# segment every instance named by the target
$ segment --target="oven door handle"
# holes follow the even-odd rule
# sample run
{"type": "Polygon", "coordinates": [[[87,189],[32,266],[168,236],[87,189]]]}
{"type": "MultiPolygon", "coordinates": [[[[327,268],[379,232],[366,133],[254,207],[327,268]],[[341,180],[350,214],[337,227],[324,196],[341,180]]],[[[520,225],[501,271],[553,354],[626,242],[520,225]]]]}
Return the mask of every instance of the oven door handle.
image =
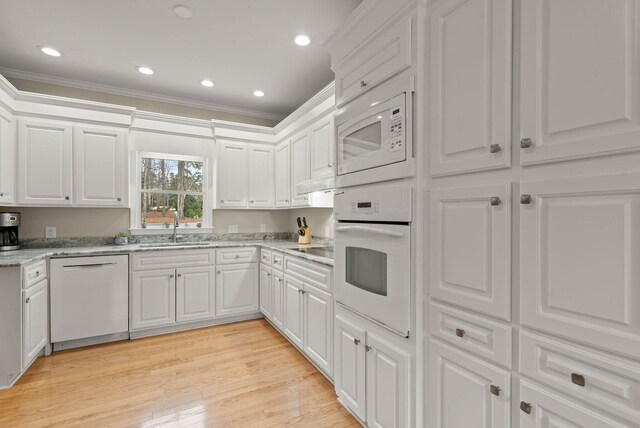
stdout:
{"type": "Polygon", "coordinates": [[[335,231],[341,232],[356,231],[360,232],[364,232],[392,237],[400,238],[404,237],[404,233],[397,231],[390,230],[378,228],[367,226],[337,226],[335,231]]]}

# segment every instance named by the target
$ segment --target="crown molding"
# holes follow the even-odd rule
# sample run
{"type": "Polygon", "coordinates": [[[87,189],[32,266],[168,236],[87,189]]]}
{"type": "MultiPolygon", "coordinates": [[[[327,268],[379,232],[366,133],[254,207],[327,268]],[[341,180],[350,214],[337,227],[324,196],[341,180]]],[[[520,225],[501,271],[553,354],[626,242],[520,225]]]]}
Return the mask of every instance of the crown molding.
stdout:
{"type": "Polygon", "coordinates": [[[302,105],[274,127],[275,134],[277,134],[301,118],[330,97],[335,96],[335,81],[332,81],[302,105]]]}
{"type": "MultiPolygon", "coordinates": [[[[202,119],[198,119],[186,117],[170,115],[160,113],[135,110],[132,119],[135,120],[150,120],[172,124],[191,126],[212,129],[212,125],[210,120],[202,119]]],[[[134,124],[131,128],[135,128],[134,124]]]]}
{"type": "Polygon", "coordinates": [[[220,120],[216,119],[212,119],[211,122],[215,129],[224,129],[233,130],[254,132],[259,134],[270,135],[275,135],[275,128],[265,126],[228,121],[220,120]]]}
{"type": "Polygon", "coordinates": [[[285,116],[265,112],[247,109],[225,106],[217,104],[194,101],[182,98],[162,95],[119,87],[57,77],[0,67],[0,74],[15,78],[70,87],[80,89],[107,93],[117,95],[179,105],[189,107],[258,118],[281,121],[285,116]]]}

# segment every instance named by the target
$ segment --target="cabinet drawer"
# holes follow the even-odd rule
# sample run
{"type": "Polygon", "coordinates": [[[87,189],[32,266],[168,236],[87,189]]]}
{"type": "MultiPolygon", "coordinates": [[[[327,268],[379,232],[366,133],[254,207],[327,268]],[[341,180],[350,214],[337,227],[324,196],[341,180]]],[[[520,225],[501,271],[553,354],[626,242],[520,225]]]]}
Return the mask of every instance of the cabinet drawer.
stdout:
{"type": "Polygon", "coordinates": [[[271,266],[272,264],[273,257],[273,253],[269,250],[261,249],[260,252],[260,262],[264,265],[271,266]]]}
{"type": "Polygon", "coordinates": [[[43,279],[47,277],[46,259],[41,261],[36,262],[23,267],[22,269],[23,283],[23,288],[27,289],[28,288],[36,284],[43,279]]]}
{"type": "Polygon", "coordinates": [[[520,363],[521,371],[524,375],[616,414],[624,414],[640,425],[640,363],[634,362],[569,344],[533,333],[522,331],[520,335],[520,363]]]}
{"type": "Polygon", "coordinates": [[[411,66],[411,18],[407,18],[363,48],[355,55],[347,57],[347,61],[337,65],[335,70],[336,80],[336,104],[339,106],[360,95],[380,83],[403,70],[411,66]]]}
{"type": "Polygon", "coordinates": [[[282,271],[284,266],[284,255],[281,253],[272,252],[272,265],[274,268],[282,271]]]}
{"type": "Polygon", "coordinates": [[[291,274],[296,276],[303,280],[304,282],[326,291],[332,292],[332,269],[322,267],[316,264],[303,261],[299,258],[286,256],[285,259],[285,270],[287,274],[291,274]]]}
{"type": "Polygon", "coordinates": [[[257,262],[257,248],[253,247],[245,247],[241,248],[218,249],[216,259],[217,264],[245,263],[257,262]]]}
{"type": "Polygon", "coordinates": [[[152,252],[138,253],[132,254],[131,271],[151,269],[165,268],[169,267],[176,268],[194,266],[213,266],[215,262],[215,250],[162,250],[152,252]]]}
{"type": "Polygon", "coordinates": [[[510,368],[512,363],[511,352],[511,327],[488,319],[436,303],[431,303],[429,309],[430,319],[430,331],[433,336],[458,346],[465,350],[487,358],[497,363],[510,368]]]}

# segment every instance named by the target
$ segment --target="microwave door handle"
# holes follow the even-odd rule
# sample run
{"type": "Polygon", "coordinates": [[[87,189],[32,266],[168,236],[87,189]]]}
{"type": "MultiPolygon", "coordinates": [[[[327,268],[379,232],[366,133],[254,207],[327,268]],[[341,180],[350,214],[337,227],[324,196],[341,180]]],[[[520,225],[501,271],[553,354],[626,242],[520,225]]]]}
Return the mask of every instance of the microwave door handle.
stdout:
{"type": "Polygon", "coordinates": [[[367,226],[338,226],[335,231],[342,232],[355,231],[371,233],[372,234],[384,235],[384,236],[401,238],[404,237],[404,233],[396,231],[378,228],[367,226]]]}

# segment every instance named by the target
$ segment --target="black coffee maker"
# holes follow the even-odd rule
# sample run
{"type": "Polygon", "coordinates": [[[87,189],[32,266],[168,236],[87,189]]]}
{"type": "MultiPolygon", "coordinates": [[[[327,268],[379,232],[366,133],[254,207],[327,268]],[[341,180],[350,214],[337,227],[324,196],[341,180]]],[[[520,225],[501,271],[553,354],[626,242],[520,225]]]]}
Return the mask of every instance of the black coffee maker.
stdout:
{"type": "Polygon", "coordinates": [[[18,231],[20,224],[20,213],[10,212],[0,212],[0,251],[16,250],[20,248],[18,231]]]}

